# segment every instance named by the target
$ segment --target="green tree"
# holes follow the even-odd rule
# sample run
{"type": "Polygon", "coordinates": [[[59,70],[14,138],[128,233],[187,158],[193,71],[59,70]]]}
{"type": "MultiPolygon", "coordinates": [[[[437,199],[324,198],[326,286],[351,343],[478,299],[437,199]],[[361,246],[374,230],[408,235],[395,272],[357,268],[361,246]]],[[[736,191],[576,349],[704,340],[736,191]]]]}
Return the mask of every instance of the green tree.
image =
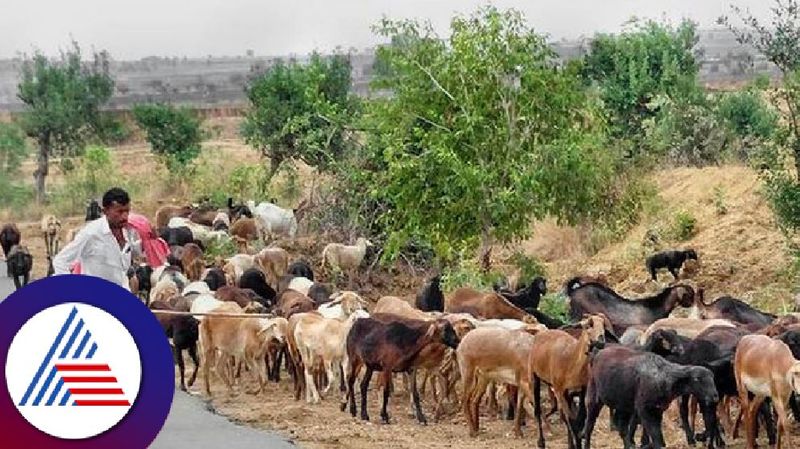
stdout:
{"type": "Polygon", "coordinates": [[[14,182],[18,177],[20,164],[27,156],[28,152],[28,148],[25,141],[25,137],[21,130],[15,124],[0,123],[0,202],[7,205],[18,202],[17,201],[24,192],[22,188],[14,182]]]}
{"type": "Polygon", "coordinates": [[[630,28],[617,35],[600,34],[593,40],[583,65],[585,76],[597,84],[615,136],[626,138],[633,138],[643,135],[643,121],[656,115],[657,111],[650,106],[658,96],[681,97],[697,96],[697,79],[698,67],[693,50],[698,40],[695,24],[686,20],[676,27],[652,21],[642,22],[634,21],[630,28]]]}
{"type": "Polygon", "coordinates": [[[729,28],[735,35],[740,43],[751,46],[761,53],[780,70],[783,76],[783,86],[773,98],[779,110],[786,110],[786,121],[788,129],[788,143],[794,158],[795,176],[800,178],[800,3],[796,0],[776,0],[772,10],[773,16],[767,25],[747,11],[732,5],[733,12],[738,18],[740,23],[733,22],[728,16],[720,17],[719,22],[729,28]]]}
{"type": "Polygon", "coordinates": [[[299,159],[314,167],[325,170],[338,160],[347,147],[347,128],[357,110],[356,99],[350,94],[351,78],[351,68],[349,57],[337,54],[329,57],[313,54],[308,64],[278,62],[250,81],[246,91],[250,105],[242,127],[242,134],[246,142],[261,152],[262,156],[269,161],[265,182],[269,182],[285,161],[292,159],[299,159]]]}
{"type": "Polygon", "coordinates": [[[95,133],[100,122],[100,109],[110,98],[114,89],[114,82],[109,72],[109,54],[104,51],[94,53],[92,61],[82,62],[82,53],[77,43],[73,42],[70,49],[62,52],[59,59],[49,59],[38,51],[31,57],[26,56],[21,66],[18,97],[26,106],[20,121],[26,134],[36,140],[38,147],[38,163],[34,175],[38,202],[44,201],[45,192],[45,180],[48,173],[49,159],[52,154],[71,155],[83,148],[84,143],[95,133]]]}
{"type": "Polygon", "coordinates": [[[572,222],[590,213],[610,175],[608,154],[598,147],[604,135],[593,133],[595,118],[575,72],[559,67],[544,38],[529,28],[520,12],[484,7],[471,16],[452,19],[450,38],[441,40],[427,22],[382,20],[375,32],[390,39],[403,35],[403,45],[387,45],[377,50],[384,72],[376,87],[391,89],[391,97],[369,105],[369,137],[361,167],[372,166],[371,193],[383,206],[382,221],[388,235],[385,257],[392,257],[411,240],[430,242],[436,254],[447,262],[462,250],[480,248],[481,266],[488,271],[492,244],[512,242],[529,234],[530,220],[550,214],[572,222]]]}
{"type": "Polygon", "coordinates": [[[162,159],[171,171],[177,172],[189,165],[200,153],[202,140],[201,121],[192,111],[186,108],[176,108],[171,105],[161,104],[141,104],[134,107],[133,114],[137,123],[145,132],[152,151],[162,159]]]}

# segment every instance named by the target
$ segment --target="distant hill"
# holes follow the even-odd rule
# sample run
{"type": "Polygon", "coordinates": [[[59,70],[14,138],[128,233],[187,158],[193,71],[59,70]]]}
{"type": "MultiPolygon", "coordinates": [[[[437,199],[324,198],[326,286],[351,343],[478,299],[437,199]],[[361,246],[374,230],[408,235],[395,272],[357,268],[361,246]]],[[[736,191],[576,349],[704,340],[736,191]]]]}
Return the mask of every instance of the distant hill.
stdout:
{"type": "MultiPolygon", "coordinates": [[[[248,77],[266,68],[277,58],[273,57],[242,56],[236,57],[210,57],[204,58],[150,57],[135,61],[114,61],[111,69],[117,81],[116,91],[109,106],[114,109],[126,109],[139,102],[162,101],[199,107],[218,107],[239,105],[245,101],[244,90],[248,77]]],[[[748,48],[739,45],[728,30],[700,30],[698,48],[701,64],[700,77],[702,82],[710,85],[736,83],[752,78],[757,72],[776,77],[777,71],[763,56],[748,48]]],[[[9,60],[0,60],[0,111],[19,111],[22,105],[16,97],[20,60],[9,60]]],[[[352,55],[353,77],[353,91],[360,95],[368,95],[375,50],[367,50],[352,55]]],[[[579,57],[588,49],[589,39],[576,40],[562,40],[551,43],[554,49],[563,60],[579,57]]]]}

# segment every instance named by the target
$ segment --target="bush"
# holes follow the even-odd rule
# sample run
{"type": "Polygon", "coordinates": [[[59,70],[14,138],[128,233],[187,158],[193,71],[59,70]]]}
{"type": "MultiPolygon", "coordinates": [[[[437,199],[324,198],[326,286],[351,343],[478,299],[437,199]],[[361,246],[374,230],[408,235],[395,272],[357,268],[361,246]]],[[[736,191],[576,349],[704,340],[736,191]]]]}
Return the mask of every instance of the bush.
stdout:
{"type": "Polygon", "coordinates": [[[696,218],[690,213],[686,211],[679,211],[674,217],[672,229],[672,233],[675,239],[679,241],[684,241],[689,239],[695,235],[697,230],[696,227],[696,218]]]}
{"type": "Polygon", "coordinates": [[[769,139],[774,135],[778,127],[778,114],[767,104],[760,91],[753,89],[748,89],[742,91],[723,94],[719,99],[716,109],[716,113],[722,120],[738,137],[743,138],[769,139]]]}
{"type": "Polygon", "coordinates": [[[800,185],[785,172],[781,171],[769,172],[764,175],[764,193],[770,204],[775,214],[779,226],[783,231],[787,233],[795,231],[800,228],[800,185]]]}
{"type": "Polygon", "coordinates": [[[728,210],[726,203],[725,193],[724,189],[720,186],[716,186],[713,191],[713,202],[715,209],[717,215],[723,215],[727,214],[728,210]]]}
{"type": "Polygon", "coordinates": [[[458,288],[467,287],[479,290],[490,290],[493,284],[502,278],[502,274],[494,272],[482,273],[478,263],[474,258],[466,257],[462,254],[457,263],[451,266],[447,267],[443,270],[441,283],[443,292],[450,292],[458,288]]]}
{"type": "Polygon", "coordinates": [[[217,257],[228,258],[238,253],[238,249],[233,240],[226,240],[212,239],[206,246],[204,253],[204,258],[209,261],[213,260],[217,257]]]}
{"type": "Polygon", "coordinates": [[[98,120],[96,132],[101,143],[108,145],[119,145],[129,140],[133,133],[132,129],[122,120],[107,114],[102,114],[98,120]]]}
{"type": "Polygon", "coordinates": [[[553,318],[555,318],[565,322],[569,322],[569,307],[568,298],[561,293],[551,293],[542,297],[539,306],[539,310],[543,313],[553,318]]]}
{"type": "Polygon", "coordinates": [[[133,115],[138,125],[145,131],[147,140],[151,146],[153,152],[157,154],[165,163],[171,172],[178,172],[184,169],[200,154],[202,135],[200,126],[201,122],[190,109],[182,108],[176,108],[170,105],[156,104],[144,104],[134,106],[133,115]]]}
{"type": "Polygon", "coordinates": [[[547,276],[546,269],[538,260],[536,257],[527,255],[521,252],[514,252],[509,260],[519,271],[520,275],[520,281],[527,283],[534,278],[538,276],[545,277],[547,276]]]}
{"type": "Polygon", "coordinates": [[[655,213],[659,206],[657,190],[654,185],[635,172],[630,172],[630,179],[620,179],[615,187],[607,192],[605,200],[592,220],[588,225],[590,232],[586,242],[588,253],[593,254],[609,244],[616,242],[623,238],[633,226],[638,223],[643,215],[655,213]]]}

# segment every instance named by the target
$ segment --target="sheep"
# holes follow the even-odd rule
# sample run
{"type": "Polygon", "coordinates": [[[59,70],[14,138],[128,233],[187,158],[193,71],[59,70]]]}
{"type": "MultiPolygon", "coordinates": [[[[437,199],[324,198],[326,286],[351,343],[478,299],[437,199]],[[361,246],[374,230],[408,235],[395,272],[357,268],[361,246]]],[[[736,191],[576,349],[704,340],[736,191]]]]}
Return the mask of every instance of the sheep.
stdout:
{"type": "Polygon", "coordinates": [[[433,311],[444,312],[444,296],[440,287],[441,275],[436,275],[430,279],[416,297],[415,305],[417,309],[424,311],[433,311]]]}
{"type": "Polygon", "coordinates": [[[665,445],[661,427],[663,412],[675,398],[688,394],[697,397],[703,409],[707,428],[713,428],[716,424],[715,409],[719,400],[712,373],[706,368],[694,366],[683,366],[669,362],[655,354],[615,345],[599,351],[593,358],[589,371],[589,380],[586,393],[586,418],[582,434],[585,440],[584,448],[591,449],[591,438],[598,415],[604,405],[610,407],[613,426],[620,434],[626,449],[634,447],[632,439],[639,422],[643,425],[645,434],[654,449],[663,449],[665,445]]]}
{"type": "MultiPolygon", "coordinates": [[[[521,391],[517,398],[517,410],[521,410],[523,405],[530,405],[533,398],[530,383],[532,379],[528,371],[528,357],[534,346],[535,337],[530,332],[488,327],[475,329],[466,335],[456,349],[457,360],[463,385],[462,406],[469,430],[470,437],[477,437],[479,429],[479,407],[488,384],[493,381],[518,387],[521,391]]],[[[517,437],[521,437],[521,413],[516,413],[513,431],[517,437]]]]}
{"type": "MultiPolygon", "coordinates": [[[[204,374],[205,392],[211,397],[210,367],[213,363],[218,374],[232,392],[233,380],[233,374],[228,363],[228,357],[233,357],[236,363],[244,362],[250,373],[256,378],[258,389],[249,393],[256,394],[262,392],[266,383],[266,357],[268,344],[273,338],[283,341],[285,337],[281,332],[282,326],[278,325],[279,318],[268,319],[258,318],[235,318],[216,316],[207,316],[200,326],[200,341],[204,356],[204,374]]],[[[242,313],[242,309],[234,303],[226,303],[212,310],[212,313],[242,313]]]]}
{"type": "MultiPolygon", "coordinates": [[[[193,316],[175,315],[164,315],[156,314],[157,317],[168,338],[172,339],[175,360],[179,367],[180,375],[180,387],[182,391],[186,391],[185,374],[185,367],[182,352],[186,350],[191,358],[195,367],[188,383],[190,387],[194,384],[200,366],[197,354],[197,343],[199,338],[198,321],[193,316]]],[[[189,311],[179,307],[172,307],[169,303],[161,301],[156,301],[149,305],[151,310],[184,311],[189,311]]]]}
{"type": "Polygon", "coordinates": [[[328,376],[328,383],[322,394],[327,393],[331,386],[338,380],[340,369],[344,369],[343,364],[346,352],[345,340],[351,328],[357,319],[369,317],[368,313],[362,310],[357,310],[344,321],[336,319],[327,319],[315,313],[302,313],[296,314],[289,320],[298,322],[293,326],[290,321],[289,326],[294,328],[293,341],[300,356],[300,361],[304,368],[306,399],[307,403],[317,403],[321,400],[310,370],[320,359],[328,376]]]}
{"type": "Polygon", "coordinates": [[[650,336],[654,332],[660,329],[670,329],[676,331],[678,335],[688,338],[694,338],[707,329],[713,327],[736,327],[735,324],[728,320],[720,319],[703,320],[690,318],[681,318],[671,317],[657,320],[647,328],[643,334],[639,338],[639,344],[644,344],[650,336]]]}
{"type": "Polygon", "coordinates": [[[179,295],[182,289],[174,280],[172,277],[165,277],[157,282],[150,291],[149,300],[149,305],[156,301],[167,302],[171,297],[179,295]]]}
{"type": "Polygon", "coordinates": [[[246,269],[255,268],[255,263],[254,256],[246,254],[237,254],[228,259],[223,266],[223,270],[225,274],[227,284],[232,285],[237,285],[239,279],[246,269]]]}
{"type": "Polygon", "coordinates": [[[370,241],[360,236],[354,246],[350,246],[337,243],[330,243],[323,248],[322,257],[323,265],[327,265],[336,273],[345,271],[348,272],[348,281],[352,284],[354,277],[356,271],[361,264],[366,254],[367,248],[373,246],[370,241]]]}
{"type": "Polygon", "coordinates": [[[571,282],[568,286],[568,295],[570,299],[570,317],[575,321],[587,314],[603,314],[613,323],[615,335],[623,335],[627,328],[634,325],[649,325],[659,319],[668,317],[673,309],[679,305],[685,307],[691,307],[694,301],[695,293],[689,285],[674,285],[653,296],[636,300],[624,298],[611,289],[603,285],[594,283],[583,284],[576,287],[571,282]]]}
{"type": "Polygon", "coordinates": [[[278,297],[275,309],[277,315],[289,319],[293,314],[297,313],[308,312],[314,310],[315,306],[312,300],[303,294],[291,289],[289,289],[282,292],[278,297]]]}
{"type": "Polygon", "coordinates": [[[303,294],[307,295],[310,289],[313,285],[313,281],[303,277],[295,277],[289,282],[288,289],[294,290],[303,294]]]}
{"type": "Polygon", "coordinates": [[[737,346],[734,358],[734,370],[741,407],[744,412],[748,449],[755,448],[756,430],[756,413],[766,398],[771,399],[778,418],[777,449],[782,448],[782,440],[786,432],[786,405],[792,393],[800,394],[800,361],[794,358],[790,349],[785,343],[763,335],[748,335],[741,338],[737,346]],[[751,393],[755,398],[750,398],[751,393]]]}
{"type": "Polygon", "coordinates": [[[47,214],[42,217],[40,225],[42,234],[45,241],[46,251],[47,256],[51,258],[55,256],[59,252],[60,236],[62,225],[59,219],[57,219],[53,214],[47,214]]]}
{"type": "Polygon", "coordinates": [[[277,247],[263,249],[253,257],[256,264],[265,274],[270,284],[277,286],[279,277],[287,271],[288,265],[288,260],[289,256],[287,250],[277,247]]]}
{"type": "Polygon", "coordinates": [[[14,245],[10,250],[6,262],[7,266],[8,276],[12,277],[16,289],[19,289],[23,286],[28,284],[33,263],[33,259],[26,246],[18,245],[14,245]],[[21,277],[23,281],[19,281],[21,277]]]}
{"type": "MultiPolygon", "coordinates": [[[[372,318],[363,318],[355,321],[346,339],[348,368],[347,372],[347,396],[351,414],[354,418],[357,412],[355,402],[354,385],[357,375],[362,367],[367,368],[360,385],[361,395],[361,420],[369,421],[367,409],[367,391],[373,372],[378,371],[382,372],[383,400],[381,415],[383,423],[388,424],[390,419],[387,409],[391,388],[392,373],[406,371],[411,367],[418,354],[427,346],[436,342],[440,342],[454,349],[459,345],[459,340],[451,324],[445,320],[438,320],[431,322],[416,321],[412,325],[410,321],[386,323],[372,318]]],[[[417,411],[417,420],[424,424],[426,420],[421,410],[415,377],[412,377],[412,392],[417,411]]],[[[342,402],[340,410],[344,411],[346,404],[342,402]]]]}
{"type": "Polygon", "coordinates": [[[230,228],[230,234],[246,251],[249,241],[258,241],[260,234],[260,229],[256,220],[252,218],[242,217],[233,222],[230,228]]]}
{"type": "Polygon", "coordinates": [[[218,212],[212,222],[211,226],[213,231],[228,231],[231,225],[230,219],[227,213],[223,212],[218,212]]]}
{"type": "Polygon", "coordinates": [[[184,246],[184,251],[181,258],[181,266],[182,266],[187,278],[191,281],[200,281],[202,272],[205,268],[203,258],[203,250],[196,244],[190,243],[184,246]]]}
{"type": "Polygon", "coordinates": [[[291,275],[294,277],[304,277],[314,282],[314,274],[310,264],[304,260],[297,260],[290,265],[286,271],[286,274],[291,275]]]}
{"type": "Polygon", "coordinates": [[[544,433],[542,427],[540,388],[542,382],[547,383],[552,389],[563,421],[567,429],[569,448],[580,448],[580,441],[572,424],[576,419],[569,393],[579,393],[586,388],[588,381],[589,355],[592,344],[605,342],[606,320],[601,316],[590,316],[580,323],[582,331],[578,339],[561,330],[543,330],[536,335],[536,342],[528,357],[528,372],[533,378],[534,412],[537,420],[539,432],[538,444],[541,449],[545,447],[544,433]]]}
{"type": "Polygon", "coordinates": [[[688,249],[680,251],[674,250],[659,252],[649,256],[646,260],[646,266],[652,280],[657,281],[657,271],[662,268],[667,268],[673,276],[674,279],[677,280],[681,268],[687,259],[698,260],[697,253],[692,249],[688,249]]]}
{"type": "Polygon", "coordinates": [[[317,308],[317,312],[326,318],[345,320],[353,313],[358,310],[366,310],[367,302],[356,293],[351,291],[343,291],[334,296],[332,301],[322,305],[317,308]]]}
{"type": "Polygon", "coordinates": [[[4,257],[8,258],[11,248],[16,245],[19,245],[21,240],[21,234],[15,223],[6,223],[0,231],[0,247],[2,247],[4,257]]]}
{"type": "Polygon", "coordinates": [[[195,296],[201,294],[213,294],[212,291],[207,284],[203,281],[194,281],[187,285],[182,290],[181,295],[185,297],[195,296]]]}
{"type": "Polygon", "coordinates": [[[191,206],[183,206],[165,205],[158,208],[155,215],[155,228],[161,228],[166,227],[172,217],[187,217],[191,214],[192,210],[191,206]]]}
{"type": "Polygon", "coordinates": [[[259,224],[260,229],[265,243],[269,241],[275,235],[285,235],[292,239],[296,236],[297,230],[297,221],[293,211],[284,209],[271,203],[265,202],[255,205],[255,201],[248,201],[246,204],[259,224]]]}

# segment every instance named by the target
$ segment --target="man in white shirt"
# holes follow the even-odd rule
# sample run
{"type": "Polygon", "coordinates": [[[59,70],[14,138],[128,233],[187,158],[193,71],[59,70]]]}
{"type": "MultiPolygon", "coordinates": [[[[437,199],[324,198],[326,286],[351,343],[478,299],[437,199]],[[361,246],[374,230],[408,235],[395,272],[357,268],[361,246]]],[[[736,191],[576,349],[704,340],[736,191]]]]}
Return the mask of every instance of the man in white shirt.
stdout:
{"type": "Polygon", "coordinates": [[[128,216],[131,207],[128,193],[119,188],[112,188],[103,195],[102,204],[104,216],[87,224],[78,233],[73,240],[58,253],[53,260],[54,274],[69,274],[72,264],[77,261],[81,267],[81,274],[96,276],[121,286],[130,290],[127,274],[132,262],[133,253],[137,250],[136,233],[127,227],[128,216]]]}

